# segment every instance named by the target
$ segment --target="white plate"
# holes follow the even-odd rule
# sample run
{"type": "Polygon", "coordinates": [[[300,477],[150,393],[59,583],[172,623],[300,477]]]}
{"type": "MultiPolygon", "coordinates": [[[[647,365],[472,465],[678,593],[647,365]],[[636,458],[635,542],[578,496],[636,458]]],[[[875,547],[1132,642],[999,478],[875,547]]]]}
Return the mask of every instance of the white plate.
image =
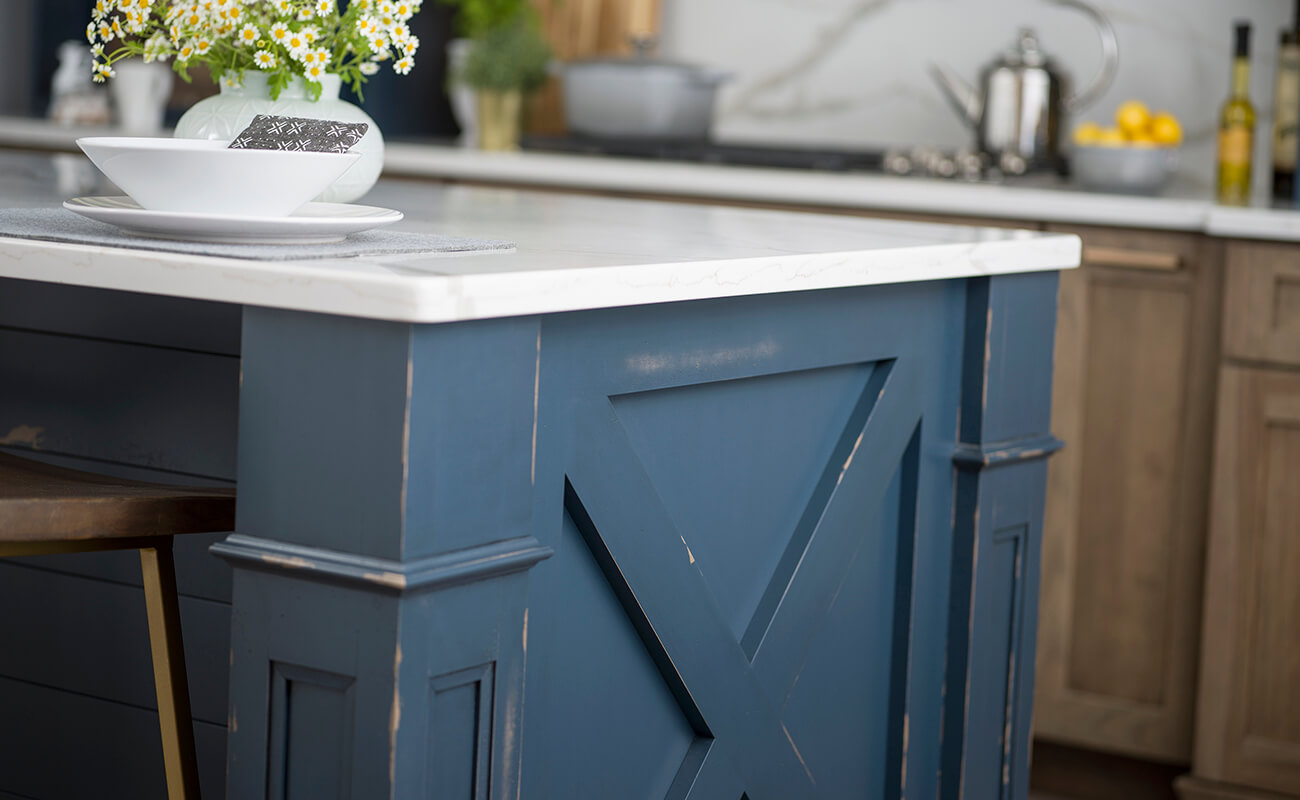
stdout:
{"type": "Polygon", "coordinates": [[[404,218],[402,212],[371,206],[333,203],[309,202],[287,217],[257,218],[146,210],[127,196],[76,197],[63,203],[64,208],[89,218],[114,225],[134,234],[148,237],[201,242],[235,244],[314,244],[338,242],[350,234],[394,223],[404,218]]]}

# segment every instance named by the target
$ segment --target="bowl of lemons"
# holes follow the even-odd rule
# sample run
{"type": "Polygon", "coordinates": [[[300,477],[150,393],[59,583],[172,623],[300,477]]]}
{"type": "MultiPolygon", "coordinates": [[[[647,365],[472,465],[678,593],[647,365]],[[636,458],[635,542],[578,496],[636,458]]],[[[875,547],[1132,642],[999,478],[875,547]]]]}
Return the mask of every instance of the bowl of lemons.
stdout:
{"type": "Polygon", "coordinates": [[[1114,114],[1114,125],[1103,126],[1095,122],[1083,122],[1074,129],[1072,137],[1073,147],[1071,166],[1073,176],[1084,187],[1095,190],[1131,194],[1157,194],[1163,189],[1177,164],[1177,153],[1183,137],[1181,124],[1173,114],[1164,111],[1152,112],[1143,102],[1132,100],[1121,104],[1114,114]]]}

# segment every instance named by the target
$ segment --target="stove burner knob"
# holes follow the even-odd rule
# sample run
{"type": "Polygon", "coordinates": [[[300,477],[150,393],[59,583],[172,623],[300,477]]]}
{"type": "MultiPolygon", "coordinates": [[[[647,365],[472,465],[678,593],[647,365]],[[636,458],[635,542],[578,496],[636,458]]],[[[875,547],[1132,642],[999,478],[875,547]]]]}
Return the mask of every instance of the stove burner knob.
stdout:
{"type": "Polygon", "coordinates": [[[911,173],[913,166],[912,160],[905,154],[897,152],[888,152],[883,159],[883,168],[886,173],[897,175],[907,175],[911,173]]]}
{"type": "Polygon", "coordinates": [[[1003,153],[999,161],[1000,166],[1002,171],[1009,175],[1023,175],[1027,170],[1028,164],[1024,158],[1014,153],[1003,153]]]}

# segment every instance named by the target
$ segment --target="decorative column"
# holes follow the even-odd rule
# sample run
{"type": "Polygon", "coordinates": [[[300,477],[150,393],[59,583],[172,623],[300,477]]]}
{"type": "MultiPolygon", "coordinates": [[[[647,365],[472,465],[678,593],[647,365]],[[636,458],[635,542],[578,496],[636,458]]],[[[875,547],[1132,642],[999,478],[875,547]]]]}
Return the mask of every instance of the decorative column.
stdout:
{"type": "Polygon", "coordinates": [[[516,797],[526,643],[528,569],[551,553],[531,535],[539,329],[537,318],[421,326],[247,307],[244,313],[240,407],[238,533],[212,548],[234,567],[228,770],[230,797],[516,797]]]}
{"type": "Polygon", "coordinates": [[[1027,797],[1040,560],[1047,457],[1062,445],[1050,432],[1050,407],[1057,273],[1038,273],[977,279],[968,282],[958,449],[954,456],[957,473],[941,797],[946,799],[1023,800],[1027,797]]]}

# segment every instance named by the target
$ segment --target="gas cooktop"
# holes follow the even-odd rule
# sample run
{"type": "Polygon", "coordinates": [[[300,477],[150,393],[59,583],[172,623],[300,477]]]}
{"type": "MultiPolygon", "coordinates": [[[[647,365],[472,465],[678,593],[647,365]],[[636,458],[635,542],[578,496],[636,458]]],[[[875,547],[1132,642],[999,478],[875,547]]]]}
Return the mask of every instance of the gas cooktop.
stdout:
{"type": "MultiPolygon", "coordinates": [[[[865,172],[977,181],[1001,181],[1004,177],[1022,174],[1025,170],[1025,164],[1006,163],[995,165],[984,155],[969,151],[948,151],[926,147],[854,150],[822,147],[720,143],[706,140],[670,141],[651,139],[599,138],[579,136],[523,136],[520,147],[529,151],[610,156],[688,162],[843,172],[865,172]]],[[[1066,166],[1063,162],[1056,171],[1060,174],[1066,174],[1066,166]]]]}

